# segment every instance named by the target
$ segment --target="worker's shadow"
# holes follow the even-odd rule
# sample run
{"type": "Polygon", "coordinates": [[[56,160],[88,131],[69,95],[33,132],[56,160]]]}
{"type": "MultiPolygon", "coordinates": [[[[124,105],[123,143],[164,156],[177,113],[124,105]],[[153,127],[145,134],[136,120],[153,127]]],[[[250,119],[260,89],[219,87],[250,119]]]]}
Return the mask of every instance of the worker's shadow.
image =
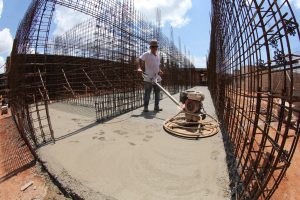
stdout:
{"type": "Polygon", "coordinates": [[[156,116],[157,112],[150,111],[148,112],[142,112],[141,114],[137,115],[134,114],[130,116],[135,118],[144,117],[146,119],[152,119],[156,118],[156,116]]]}

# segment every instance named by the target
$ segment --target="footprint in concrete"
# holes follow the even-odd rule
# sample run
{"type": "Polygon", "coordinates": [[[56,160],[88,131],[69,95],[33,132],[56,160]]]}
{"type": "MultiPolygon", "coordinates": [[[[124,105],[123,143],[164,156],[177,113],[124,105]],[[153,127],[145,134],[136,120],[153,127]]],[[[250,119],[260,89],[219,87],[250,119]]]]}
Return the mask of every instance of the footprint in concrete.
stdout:
{"type": "Polygon", "coordinates": [[[149,139],[153,138],[153,136],[151,136],[147,135],[146,138],[149,139]]]}
{"type": "Polygon", "coordinates": [[[211,154],[210,158],[213,160],[217,160],[218,157],[220,153],[219,151],[213,151],[211,154]]]}
{"type": "Polygon", "coordinates": [[[97,136],[93,136],[95,137],[92,137],[92,139],[97,139],[97,136]]]}
{"type": "Polygon", "coordinates": [[[127,135],[129,133],[125,131],[123,131],[118,134],[120,135],[127,135]]]}
{"type": "Polygon", "coordinates": [[[155,127],[155,125],[147,125],[146,128],[150,128],[150,129],[155,127]]]}
{"type": "Polygon", "coordinates": [[[96,133],[99,135],[104,135],[106,133],[103,131],[98,132],[100,133],[96,133]]]}
{"type": "Polygon", "coordinates": [[[116,130],[114,131],[113,132],[120,135],[127,135],[128,133],[129,132],[118,130],[116,130]]]}
{"type": "Polygon", "coordinates": [[[122,132],[119,130],[116,130],[112,132],[119,134],[122,132]]]}
{"type": "Polygon", "coordinates": [[[105,141],[105,137],[99,137],[98,140],[103,141],[105,141]]]}
{"type": "Polygon", "coordinates": [[[144,138],[143,141],[145,142],[149,142],[149,140],[144,138]]]}
{"type": "Polygon", "coordinates": [[[209,196],[211,193],[212,192],[208,189],[205,189],[204,192],[204,196],[209,196]]]}
{"type": "Polygon", "coordinates": [[[131,146],[135,146],[136,144],[132,142],[130,142],[129,143],[131,146]]]}
{"type": "Polygon", "coordinates": [[[68,143],[79,143],[79,141],[71,141],[68,143]]]}

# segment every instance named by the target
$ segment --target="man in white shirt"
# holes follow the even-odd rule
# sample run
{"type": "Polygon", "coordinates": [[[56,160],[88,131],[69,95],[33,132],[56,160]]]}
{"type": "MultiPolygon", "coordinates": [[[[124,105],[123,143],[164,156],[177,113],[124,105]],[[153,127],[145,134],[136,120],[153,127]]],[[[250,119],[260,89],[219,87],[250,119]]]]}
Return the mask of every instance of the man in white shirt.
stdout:
{"type": "Polygon", "coordinates": [[[163,110],[159,107],[160,95],[160,88],[153,82],[157,81],[159,84],[162,80],[160,76],[161,74],[162,76],[162,72],[160,68],[160,58],[158,54],[158,43],[155,39],[150,42],[150,51],[146,52],[142,55],[139,58],[138,67],[138,71],[139,73],[143,73],[145,74],[144,79],[144,87],[145,91],[144,98],[144,112],[149,112],[148,107],[151,94],[152,90],[152,88],[154,89],[155,97],[155,102],[154,111],[158,112],[163,110]],[[145,67],[144,72],[141,67],[143,62],[145,62],[145,67]]]}

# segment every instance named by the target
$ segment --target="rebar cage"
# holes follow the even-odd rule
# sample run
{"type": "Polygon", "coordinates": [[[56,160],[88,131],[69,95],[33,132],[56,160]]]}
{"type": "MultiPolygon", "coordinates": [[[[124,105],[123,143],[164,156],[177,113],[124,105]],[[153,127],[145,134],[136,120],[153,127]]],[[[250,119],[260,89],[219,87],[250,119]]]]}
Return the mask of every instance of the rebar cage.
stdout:
{"type": "Polygon", "coordinates": [[[238,199],[270,199],[278,186],[290,164],[297,145],[299,134],[299,120],[300,78],[299,64],[300,56],[294,53],[299,46],[299,27],[289,1],[253,0],[241,0],[237,1],[225,0],[213,0],[212,5],[212,26],[210,51],[208,63],[209,88],[213,96],[214,102],[226,133],[224,136],[228,138],[235,161],[238,176],[237,180],[233,179],[235,186],[235,194],[238,199]]]}
{"type": "MultiPolygon", "coordinates": [[[[147,49],[149,40],[156,39],[160,42],[161,63],[164,67],[165,75],[163,85],[173,94],[196,84],[198,78],[197,71],[187,55],[182,54],[181,47],[176,47],[173,40],[165,36],[160,29],[160,15],[158,10],[158,22],[154,24],[149,22],[138,12],[134,8],[133,0],[33,0],[18,29],[14,42],[12,54],[6,66],[12,111],[20,132],[33,153],[41,145],[55,140],[49,112],[49,104],[58,101],[72,102],[79,105],[95,107],[99,121],[134,109],[142,105],[142,80],[136,73],[135,59],[147,49]],[[90,17],[63,34],[53,37],[50,32],[54,11],[59,6],[66,7],[90,17]]],[[[288,1],[254,0],[212,0],[212,15],[211,42],[208,60],[208,73],[209,85],[219,117],[232,148],[239,177],[236,181],[235,194],[238,199],[270,199],[278,186],[290,164],[298,141],[299,129],[299,64],[300,56],[293,52],[299,44],[300,37],[298,24],[288,1]]]]}
{"type": "Polygon", "coordinates": [[[196,70],[188,55],[183,54],[180,48],[176,47],[173,40],[164,35],[161,30],[160,11],[157,10],[157,22],[149,22],[134,7],[133,0],[33,0],[17,31],[10,60],[7,64],[8,82],[9,86],[12,111],[21,132],[27,139],[27,143],[33,150],[41,145],[55,140],[55,134],[52,127],[49,111],[49,104],[58,101],[84,106],[94,107],[98,121],[104,120],[142,106],[143,85],[142,76],[137,74],[136,58],[149,49],[149,41],[156,38],[159,43],[161,61],[164,73],[163,84],[170,92],[175,93],[193,86],[199,79],[200,71],[196,70]],[[64,33],[56,36],[51,30],[54,13],[58,6],[64,7],[88,16],[85,21],[78,24],[64,33]]]}

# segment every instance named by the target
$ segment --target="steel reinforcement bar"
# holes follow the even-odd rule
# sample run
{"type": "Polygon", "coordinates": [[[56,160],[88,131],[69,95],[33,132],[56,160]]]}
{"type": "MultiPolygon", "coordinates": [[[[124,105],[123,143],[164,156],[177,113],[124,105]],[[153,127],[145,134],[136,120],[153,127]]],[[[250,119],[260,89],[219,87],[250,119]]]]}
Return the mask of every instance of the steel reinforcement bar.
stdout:
{"type": "Polygon", "coordinates": [[[160,25],[160,12],[157,10],[157,21],[153,23],[146,20],[134,7],[134,0],[33,0],[26,13],[17,31],[10,60],[7,64],[8,86],[9,86],[12,111],[20,131],[33,151],[38,147],[46,143],[55,141],[55,134],[52,127],[49,106],[52,102],[61,101],[68,103],[75,103],[79,106],[94,106],[97,116],[97,120],[102,120],[134,109],[142,105],[143,88],[142,79],[137,73],[136,59],[149,48],[148,42],[152,39],[157,39],[160,47],[160,55],[164,73],[163,83],[166,88],[173,93],[189,88],[196,84],[202,72],[197,71],[187,55],[183,54],[180,48],[176,47],[173,40],[168,38],[162,33],[160,25]],[[53,33],[55,10],[61,8],[70,9],[79,14],[84,15],[85,20],[64,33],[58,34],[53,33]]]}
{"type": "Polygon", "coordinates": [[[288,0],[279,1],[263,0],[212,0],[212,24],[210,52],[208,60],[208,69],[209,85],[219,117],[222,121],[223,127],[231,145],[231,150],[235,158],[238,177],[234,182],[236,199],[270,199],[283,177],[291,162],[299,138],[300,90],[300,75],[299,64],[300,56],[294,52],[299,48],[299,26],[288,0]]]}

